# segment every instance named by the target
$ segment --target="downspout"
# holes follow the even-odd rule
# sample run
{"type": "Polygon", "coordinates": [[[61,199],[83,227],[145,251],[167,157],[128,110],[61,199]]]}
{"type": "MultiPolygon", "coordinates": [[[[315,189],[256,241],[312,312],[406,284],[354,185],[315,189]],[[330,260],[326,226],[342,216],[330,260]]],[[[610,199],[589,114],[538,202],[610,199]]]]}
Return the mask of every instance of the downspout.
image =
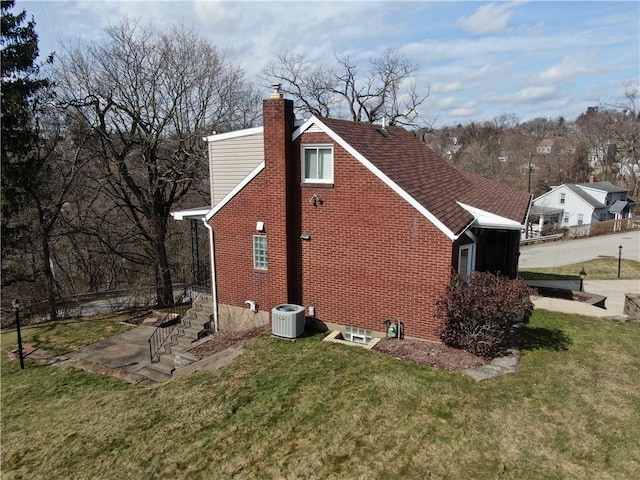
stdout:
{"type": "Polygon", "coordinates": [[[210,264],[211,276],[211,290],[213,302],[214,333],[219,333],[218,310],[216,275],[215,253],[214,242],[214,234],[212,226],[207,222],[206,217],[203,222],[209,231],[210,264]]]}

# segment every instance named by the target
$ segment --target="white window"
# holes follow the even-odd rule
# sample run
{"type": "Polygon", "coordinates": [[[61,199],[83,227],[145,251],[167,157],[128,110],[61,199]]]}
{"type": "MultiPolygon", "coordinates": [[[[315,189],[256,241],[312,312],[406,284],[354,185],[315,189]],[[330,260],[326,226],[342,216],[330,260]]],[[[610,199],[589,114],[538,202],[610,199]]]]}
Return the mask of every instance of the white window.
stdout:
{"type": "Polygon", "coordinates": [[[468,245],[464,245],[459,247],[458,272],[458,274],[463,275],[470,275],[474,268],[474,244],[470,244],[468,245]]]}
{"type": "Polygon", "coordinates": [[[329,145],[305,145],[303,148],[302,175],[304,182],[325,183],[333,183],[333,147],[329,145]]]}
{"type": "Polygon", "coordinates": [[[563,216],[563,224],[568,224],[570,219],[570,214],[565,212],[563,216]]]}
{"type": "Polygon", "coordinates": [[[578,214],[578,225],[582,225],[584,220],[584,215],[582,214],[578,214]]]}
{"type": "Polygon", "coordinates": [[[560,196],[560,204],[565,204],[565,195],[566,195],[565,193],[561,193],[560,196]]]}
{"type": "Polygon", "coordinates": [[[267,270],[267,237],[263,235],[254,235],[253,238],[253,250],[254,268],[260,270],[267,270]]]}

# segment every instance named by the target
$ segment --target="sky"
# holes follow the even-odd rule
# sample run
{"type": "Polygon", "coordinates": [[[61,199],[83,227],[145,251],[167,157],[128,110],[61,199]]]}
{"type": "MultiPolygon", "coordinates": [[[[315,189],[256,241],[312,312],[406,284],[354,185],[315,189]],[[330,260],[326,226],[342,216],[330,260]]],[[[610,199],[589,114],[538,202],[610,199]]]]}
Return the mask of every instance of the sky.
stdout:
{"type": "MultiPolygon", "coordinates": [[[[248,77],[263,87],[259,77],[264,66],[281,52],[290,51],[304,55],[309,62],[332,62],[336,55],[345,55],[364,64],[387,48],[396,49],[421,67],[415,84],[430,95],[419,112],[425,123],[438,127],[490,120],[504,114],[515,115],[521,122],[540,117],[574,119],[588,107],[623,102],[626,87],[638,88],[640,84],[640,4],[637,0],[623,1],[433,1],[283,1],[148,0],[49,1],[17,0],[15,11],[23,9],[35,19],[42,57],[52,52],[63,53],[65,47],[82,42],[100,42],[104,37],[104,28],[128,17],[159,29],[180,25],[193,28],[244,68],[248,77]]],[[[269,88],[264,85],[265,98],[269,88]]]]}

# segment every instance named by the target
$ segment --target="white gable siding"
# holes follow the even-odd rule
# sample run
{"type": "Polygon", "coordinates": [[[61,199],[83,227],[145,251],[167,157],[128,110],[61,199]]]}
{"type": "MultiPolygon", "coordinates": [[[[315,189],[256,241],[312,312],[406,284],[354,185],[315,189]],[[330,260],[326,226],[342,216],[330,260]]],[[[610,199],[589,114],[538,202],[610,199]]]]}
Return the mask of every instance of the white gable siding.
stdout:
{"type": "Polygon", "coordinates": [[[213,207],[231,191],[264,160],[264,153],[263,132],[258,132],[254,134],[222,139],[216,141],[214,136],[209,138],[209,160],[211,201],[213,207]]]}

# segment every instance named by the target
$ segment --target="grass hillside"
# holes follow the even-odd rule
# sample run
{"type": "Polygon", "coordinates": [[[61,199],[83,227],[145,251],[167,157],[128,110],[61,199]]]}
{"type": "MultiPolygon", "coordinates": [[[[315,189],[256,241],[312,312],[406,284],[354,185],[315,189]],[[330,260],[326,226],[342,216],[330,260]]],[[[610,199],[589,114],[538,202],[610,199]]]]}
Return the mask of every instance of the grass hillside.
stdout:
{"type": "MultiPolygon", "coordinates": [[[[640,325],[536,311],[524,332],[523,354],[518,373],[478,383],[462,373],[449,373],[407,363],[376,352],[323,342],[321,334],[292,343],[261,335],[246,348],[246,353],[215,373],[200,372],[155,385],[130,385],[116,379],[73,369],[39,365],[28,360],[24,371],[6,353],[15,347],[15,331],[2,332],[2,385],[1,471],[3,480],[14,479],[403,479],[559,479],[640,479],[640,325]]],[[[24,329],[25,342],[44,348],[65,341],[52,326],[45,336],[39,326],[24,329]]]]}

